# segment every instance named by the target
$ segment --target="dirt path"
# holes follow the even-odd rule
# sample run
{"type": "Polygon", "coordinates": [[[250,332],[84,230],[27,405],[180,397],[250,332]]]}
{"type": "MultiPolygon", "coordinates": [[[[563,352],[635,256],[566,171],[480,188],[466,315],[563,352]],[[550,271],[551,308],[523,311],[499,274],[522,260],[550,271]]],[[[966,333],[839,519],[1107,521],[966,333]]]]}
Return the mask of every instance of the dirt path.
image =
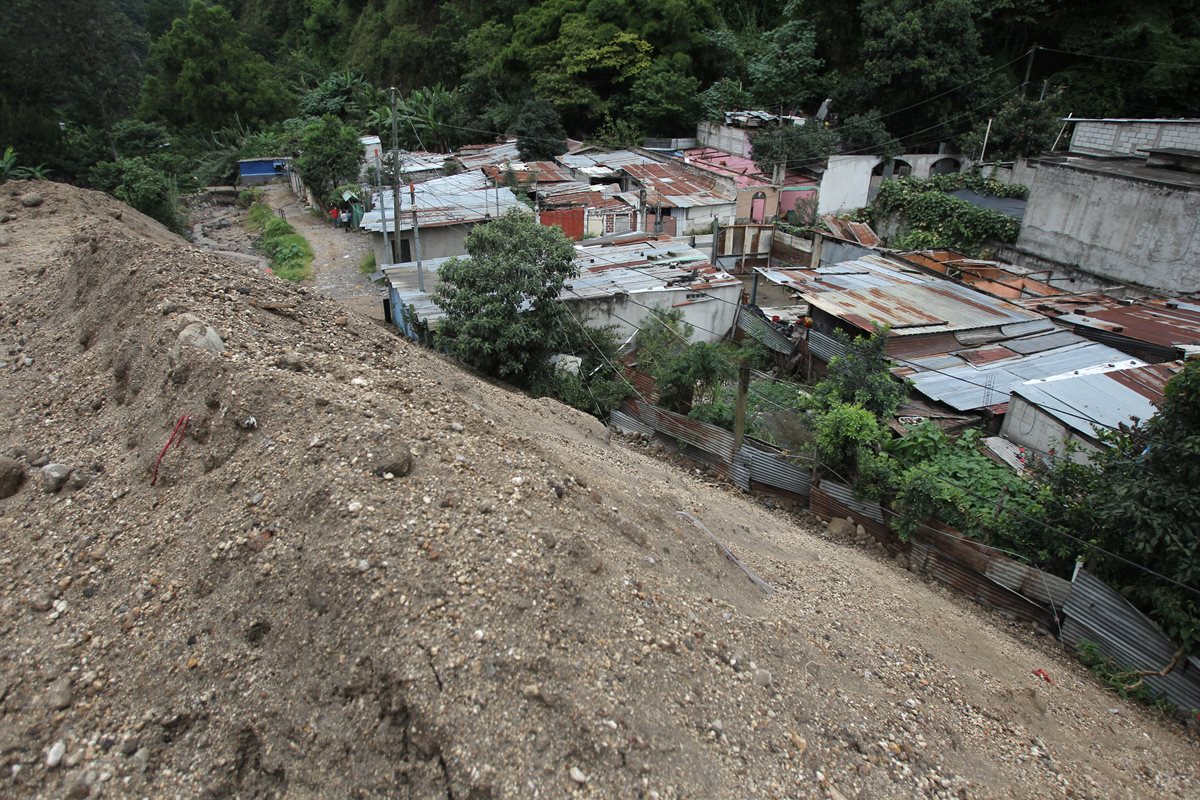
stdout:
{"type": "Polygon", "coordinates": [[[308,240],[314,251],[313,267],[315,288],[322,293],[373,319],[383,320],[383,299],[386,293],[382,288],[371,283],[360,270],[360,262],[370,249],[369,235],[364,233],[349,233],[333,227],[328,221],[317,217],[302,205],[286,184],[274,184],[266,187],[265,200],[274,209],[282,209],[288,221],[308,240]]]}

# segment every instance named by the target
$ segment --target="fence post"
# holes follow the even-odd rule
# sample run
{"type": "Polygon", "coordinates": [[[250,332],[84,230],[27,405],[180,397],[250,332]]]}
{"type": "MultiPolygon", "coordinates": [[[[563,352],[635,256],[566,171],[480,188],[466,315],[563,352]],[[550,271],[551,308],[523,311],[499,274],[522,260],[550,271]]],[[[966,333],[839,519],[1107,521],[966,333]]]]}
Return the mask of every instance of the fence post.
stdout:
{"type": "Polygon", "coordinates": [[[745,427],[746,404],[749,379],[749,366],[744,364],[739,367],[738,382],[735,411],[733,451],[730,458],[732,463],[741,447],[744,439],[745,427]]]}

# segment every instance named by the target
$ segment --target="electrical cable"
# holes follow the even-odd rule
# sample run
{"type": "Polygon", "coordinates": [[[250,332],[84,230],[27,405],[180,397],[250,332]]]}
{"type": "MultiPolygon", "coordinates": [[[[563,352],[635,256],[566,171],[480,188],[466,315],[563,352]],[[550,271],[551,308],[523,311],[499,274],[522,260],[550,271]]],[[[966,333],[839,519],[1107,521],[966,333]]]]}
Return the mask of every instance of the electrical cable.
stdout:
{"type": "Polygon", "coordinates": [[[1034,49],[1074,56],[1104,60],[1133,63],[1194,69],[1200,69],[1200,64],[1192,64],[1180,62],[1170,62],[1119,57],[1085,53],[1041,46],[1034,47],[1034,49]]]}

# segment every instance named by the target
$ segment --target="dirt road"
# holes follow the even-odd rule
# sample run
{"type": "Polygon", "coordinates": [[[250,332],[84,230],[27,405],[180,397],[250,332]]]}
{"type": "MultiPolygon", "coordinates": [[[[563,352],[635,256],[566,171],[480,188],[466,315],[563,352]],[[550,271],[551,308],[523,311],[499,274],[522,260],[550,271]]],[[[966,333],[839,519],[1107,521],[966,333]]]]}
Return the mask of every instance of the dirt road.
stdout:
{"type": "Polygon", "coordinates": [[[326,219],[320,218],[302,205],[286,184],[272,184],[265,187],[265,200],[273,209],[282,209],[287,219],[309,242],[314,252],[313,273],[315,289],[356,311],[377,320],[383,320],[383,299],[387,294],[381,287],[374,284],[360,270],[360,262],[370,249],[369,235],[337,229],[326,219]]]}

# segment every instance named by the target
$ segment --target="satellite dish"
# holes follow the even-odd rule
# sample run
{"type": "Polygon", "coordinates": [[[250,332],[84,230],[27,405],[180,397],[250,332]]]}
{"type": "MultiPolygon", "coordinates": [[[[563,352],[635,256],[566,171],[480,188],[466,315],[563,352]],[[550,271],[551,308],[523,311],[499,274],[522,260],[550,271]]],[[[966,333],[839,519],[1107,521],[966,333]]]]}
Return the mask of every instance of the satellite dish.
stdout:
{"type": "Polygon", "coordinates": [[[824,122],[828,116],[830,107],[832,100],[827,98],[822,103],[815,115],[815,120],[818,122],[824,122]]]}

